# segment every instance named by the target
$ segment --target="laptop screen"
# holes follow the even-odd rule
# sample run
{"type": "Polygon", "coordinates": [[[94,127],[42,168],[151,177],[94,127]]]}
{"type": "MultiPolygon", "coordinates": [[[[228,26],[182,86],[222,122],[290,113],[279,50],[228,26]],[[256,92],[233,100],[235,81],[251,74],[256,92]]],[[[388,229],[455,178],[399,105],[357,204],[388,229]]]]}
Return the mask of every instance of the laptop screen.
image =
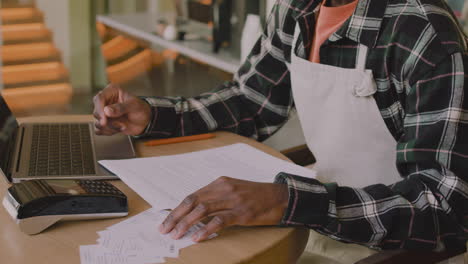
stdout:
{"type": "Polygon", "coordinates": [[[7,173],[8,161],[12,152],[12,148],[14,147],[15,141],[14,139],[18,129],[18,124],[15,117],[14,117],[2,96],[0,96],[0,168],[6,175],[7,173]]]}

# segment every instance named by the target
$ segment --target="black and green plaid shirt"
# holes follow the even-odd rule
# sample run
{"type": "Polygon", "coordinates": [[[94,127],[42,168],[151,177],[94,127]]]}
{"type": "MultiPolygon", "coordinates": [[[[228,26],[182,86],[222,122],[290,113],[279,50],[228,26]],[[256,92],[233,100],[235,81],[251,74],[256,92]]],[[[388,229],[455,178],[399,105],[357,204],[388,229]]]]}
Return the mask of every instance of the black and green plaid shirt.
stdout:
{"type": "MultiPolygon", "coordinates": [[[[364,44],[370,49],[366,67],[372,70],[378,89],[375,98],[385,123],[397,142],[397,167],[403,178],[391,186],[374,185],[363,188],[351,188],[334,184],[323,184],[315,180],[281,173],[276,180],[289,185],[290,203],[281,224],[285,226],[305,226],[342,241],[362,244],[374,248],[391,248],[432,249],[464,247],[468,232],[468,75],[464,68],[468,66],[466,40],[443,0],[359,0],[357,8],[348,21],[322,45],[320,52],[320,63],[347,68],[354,68],[358,44],[364,44]]],[[[145,98],[154,108],[154,118],[146,134],[156,137],[182,136],[216,130],[226,130],[263,141],[277,131],[287,120],[294,106],[288,65],[291,59],[291,48],[295,26],[299,23],[301,34],[296,50],[300,57],[307,58],[310,52],[315,26],[315,12],[322,0],[278,0],[263,35],[232,81],[211,92],[195,98],[145,98]]]]}

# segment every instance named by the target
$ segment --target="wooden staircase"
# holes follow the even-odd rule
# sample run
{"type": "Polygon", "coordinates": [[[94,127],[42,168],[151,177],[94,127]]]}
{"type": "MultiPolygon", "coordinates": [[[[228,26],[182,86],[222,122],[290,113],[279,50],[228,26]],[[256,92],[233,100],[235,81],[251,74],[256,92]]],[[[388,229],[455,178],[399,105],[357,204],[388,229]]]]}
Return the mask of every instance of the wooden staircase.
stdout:
{"type": "Polygon", "coordinates": [[[2,25],[12,24],[33,23],[38,23],[43,21],[43,13],[40,11],[32,7],[20,7],[16,8],[4,8],[0,10],[0,16],[2,19],[2,25]]]}
{"type": "Polygon", "coordinates": [[[3,41],[0,50],[2,62],[1,72],[4,90],[0,91],[13,112],[18,115],[29,115],[41,110],[62,110],[68,106],[72,95],[72,88],[69,81],[69,74],[61,59],[61,54],[52,41],[52,32],[45,26],[43,13],[32,5],[25,6],[16,4],[12,1],[3,1],[0,10],[0,31],[3,41]]]}
{"type": "Polygon", "coordinates": [[[151,71],[154,67],[158,65],[158,59],[159,54],[155,52],[138,42],[107,28],[103,24],[98,22],[97,25],[97,30],[102,42],[101,50],[106,63],[106,71],[109,82],[124,86],[139,78],[143,77],[151,71]]]}
{"type": "Polygon", "coordinates": [[[52,43],[48,42],[31,43],[24,44],[8,45],[4,45],[1,50],[2,65],[6,66],[11,65],[25,64],[32,63],[38,63],[60,61],[60,52],[52,43]]]}

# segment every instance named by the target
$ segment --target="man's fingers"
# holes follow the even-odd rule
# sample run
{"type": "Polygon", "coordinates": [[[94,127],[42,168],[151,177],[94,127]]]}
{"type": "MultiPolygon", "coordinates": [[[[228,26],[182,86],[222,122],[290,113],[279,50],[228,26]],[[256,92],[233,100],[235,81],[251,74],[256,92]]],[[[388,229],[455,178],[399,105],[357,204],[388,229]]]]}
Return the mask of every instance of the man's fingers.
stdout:
{"type": "Polygon", "coordinates": [[[221,177],[219,179],[202,188],[195,193],[187,197],[178,207],[173,210],[159,228],[160,232],[165,234],[172,232],[173,238],[178,239],[182,237],[187,232],[190,227],[209,216],[218,215],[219,212],[226,211],[236,206],[237,205],[232,203],[236,200],[225,199],[229,194],[224,187],[224,185],[229,185],[230,179],[226,177],[221,177]]]}
{"type": "Polygon", "coordinates": [[[101,90],[93,99],[94,105],[94,110],[93,115],[104,127],[106,124],[106,117],[104,111],[105,104],[105,99],[102,91],[101,90]]]}
{"type": "Polygon", "coordinates": [[[184,217],[178,222],[173,230],[173,239],[180,239],[191,227],[210,215],[216,212],[222,211],[226,209],[226,202],[220,201],[221,202],[202,203],[198,203],[189,214],[184,217]]]}
{"type": "Polygon", "coordinates": [[[128,125],[128,120],[124,117],[122,118],[110,119],[108,118],[105,125],[103,125],[101,121],[97,120],[96,120],[94,124],[95,128],[95,133],[98,135],[113,135],[119,133],[125,133],[129,131],[127,131],[128,125]]]}
{"type": "Polygon", "coordinates": [[[175,226],[177,225],[180,220],[191,212],[200,202],[205,201],[210,197],[209,193],[212,192],[209,185],[199,190],[193,194],[188,196],[174,209],[160,226],[159,229],[161,233],[166,234],[172,231],[175,226]],[[204,197],[203,199],[199,197],[204,197]]]}
{"type": "Polygon", "coordinates": [[[125,130],[127,126],[126,126],[124,121],[120,120],[113,120],[109,122],[108,127],[113,130],[119,132],[121,132],[125,130]]]}
{"type": "Polygon", "coordinates": [[[101,126],[106,126],[107,124],[107,118],[104,113],[105,112],[100,113],[95,109],[93,113],[94,118],[99,122],[101,126]]]}
{"type": "Polygon", "coordinates": [[[94,116],[95,120],[99,121],[101,119],[101,115],[96,111],[93,112],[93,118],[94,116]]]}
{"type": "Polygon", "coordinates": [[[112,118],[117,118],[122,116],[128,113],[129,106],[125,103],[119,103],[104,107],[104,112],[107,117],[112,118]]]}
{"type": "Polygon", "coordinates": [[[118,85],[110,84],[107,87],[95,95],[93,99],[94,107],[94,116],[95,116],[97,120],[101,121],[102,125],[105,125],[105,121],[106,117],[104,112],[104,108],[109,104],[113,104],[118,102],[119,100],[120,95],[122,92],[122,90],[118,85]]]}
{"type": "Polygon", "coordinates": [[[192,238],[193,241],[198,242],[205,240],[210,236],[215,233],[218,232],[223,229],[234,224],[235,222],[235,216],[230,212],[226,212],[214,216],[212,220],[193,235],[192,238]]]}
{"type": "Polygon", "coordinates": [[[113,129],[107,126],[102,126],[99,121],[95,121],[94,125],[95,127],[95,133],[98,135],[103,135],[110,136],[120,132],[120,131],[113,129]]]}
{"type": "Polygon", "coordinates": [[[185,198],[181,204],[173,210],[163,222],[159,228],[160,232],[164,234],[166,234],[173,230],[173,229],[178,222],[191,211],[196,206],[197,202],[197,197],[194,193],[185,198]]]}
{"type": "Polygon", "coordinates": [[[96,135],[101,136],[111,136],[116,134],[117,132],[112,131],[108,130],[97,130],[96,128],[95,133],[96,135]]]}

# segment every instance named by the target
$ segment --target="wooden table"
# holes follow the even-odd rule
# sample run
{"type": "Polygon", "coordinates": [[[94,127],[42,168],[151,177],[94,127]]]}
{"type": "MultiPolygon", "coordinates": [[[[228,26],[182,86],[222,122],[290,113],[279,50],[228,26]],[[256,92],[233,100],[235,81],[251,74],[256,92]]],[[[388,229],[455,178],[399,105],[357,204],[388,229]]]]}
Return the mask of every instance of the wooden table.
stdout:
{"type": "MultiPolygon", "coordinates": [[[[179,259],[168,259],[167,263],[181,264],[212,263],[219,264],[250,263],[267,264],[294,263],[303,251],[309,235],[308,230],[295,228],[260,227],[250,228],[234,227],[220,232],[220,236],[212,240],[198,244],[182,250],[179,259]]],[[[56,264],[69,264],[80,263],[79,250],[80,245],[96,244],[98,236],[96,232],[104,229],[123,220],[122,218],[118,219],[63,222],[56,224],[39,235],[31,236],[22,233],[3,207],[0,207],[0,263],[19,264],[33,263],[56,264]]],[[[220,131],[215,139],[153,147],[144,147],[140,141],[136,143],[137,154],[141,157],[170,155],[218,147],[240,142],[248,144],[274,156],[284,159],[286,158],[273,149],[255,141],[233,134],[220,131]]],[[[133,216],[151,207],[144,200],[120,181],[111,181],[128,196],[130,216],[133,216]]],[[[52,122],[89,121],[93,119],[89,116],[61,116],[57,117],[27,118],[20,120],[20,122],[52,122]]],[[[0,196],[3,197],[7,189],[8,185],[6,181],[0,179],[0,196]]]]}

